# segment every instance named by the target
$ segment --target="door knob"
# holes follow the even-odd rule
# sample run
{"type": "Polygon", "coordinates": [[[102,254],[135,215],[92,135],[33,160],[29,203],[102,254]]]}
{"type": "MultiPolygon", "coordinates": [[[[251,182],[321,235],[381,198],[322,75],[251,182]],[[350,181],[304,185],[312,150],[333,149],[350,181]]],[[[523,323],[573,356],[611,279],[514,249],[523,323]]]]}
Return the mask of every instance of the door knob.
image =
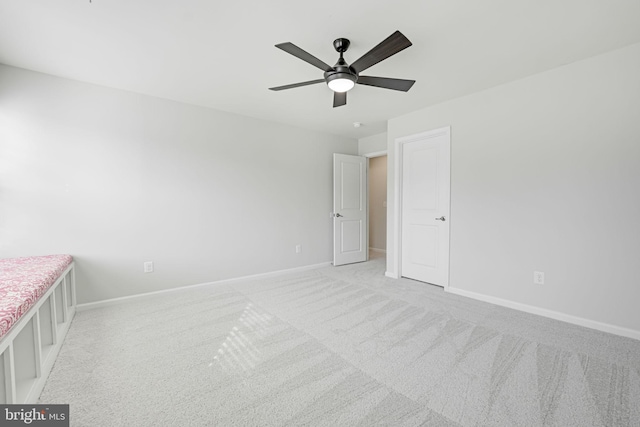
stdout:
{"type": "Polygon", "coordinates": [[[445,221],[445,217],[443,216],[439,217],[441,218],[435,218],[435,220],[439,220],[444,222],[445,221]]]}
{"type": "Polygon", "coordinates": [[[336,217],[343,217],[340,213],[336,213],[335,216],[336,217]]]}

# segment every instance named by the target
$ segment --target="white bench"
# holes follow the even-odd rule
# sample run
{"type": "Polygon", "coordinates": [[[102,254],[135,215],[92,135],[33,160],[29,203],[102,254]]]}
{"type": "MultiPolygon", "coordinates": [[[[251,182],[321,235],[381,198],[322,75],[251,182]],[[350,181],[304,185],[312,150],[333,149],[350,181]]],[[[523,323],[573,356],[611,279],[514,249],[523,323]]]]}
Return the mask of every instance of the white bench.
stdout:
{"type": "Polygon", "coordinates": [[[70,255],[50,255],[48,256],[0,259],[0,404],[29,404],[36,403],[47,379],[75,313],[76,303],[74,262],[70,255]]]}

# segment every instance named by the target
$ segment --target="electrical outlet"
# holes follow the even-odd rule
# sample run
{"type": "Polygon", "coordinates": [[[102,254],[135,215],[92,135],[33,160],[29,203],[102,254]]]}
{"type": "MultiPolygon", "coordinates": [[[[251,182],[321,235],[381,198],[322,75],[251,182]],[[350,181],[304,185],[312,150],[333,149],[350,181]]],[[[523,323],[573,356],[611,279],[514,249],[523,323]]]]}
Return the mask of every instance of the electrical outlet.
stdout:
{"type": "Polygon", "coordinates": [[[544,272],[536,271],[534,271],[533,278],[533,283],[536,284],[540,285],[544,284],[544,272]]]}
{"type": "Polygon", "coordinates": [[[295,246],[295,252],[297,253],[301,253],[301,245],[299,244],[295,246]]]}
{"type": "Polygon", "coordinates": [[[144,272],[146,273],[150,273],[154,271],[154,269],[153,262],[149,261],[148,262],[144,262],[144,272]]]}

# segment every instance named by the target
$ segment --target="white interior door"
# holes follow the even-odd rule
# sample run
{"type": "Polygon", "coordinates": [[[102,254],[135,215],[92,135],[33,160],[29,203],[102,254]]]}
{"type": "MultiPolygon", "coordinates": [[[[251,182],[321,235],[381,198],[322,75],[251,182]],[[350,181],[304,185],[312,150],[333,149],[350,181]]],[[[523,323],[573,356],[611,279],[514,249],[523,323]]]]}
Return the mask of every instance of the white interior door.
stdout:
{"type": "Polygon", "coordinates": [[[401,226],[401,275],[406,277],[441,286],[448,286],[449,274],[449,228],[450,190],[450,146],[448,127],[445,132],[431,132],[408,138],[401,146],[402,156],[401,226]]]}
{"type": "Polygon", "coordinates": [[[368,229],[367,218],[367,167],[366,158],[352,155],[334,154],[333,176],[334,190],[333,219],[334,239],[334,251],[333,262],[334,266],[359,262],[367,260],[368,252],[367,233],[368,229]]]}

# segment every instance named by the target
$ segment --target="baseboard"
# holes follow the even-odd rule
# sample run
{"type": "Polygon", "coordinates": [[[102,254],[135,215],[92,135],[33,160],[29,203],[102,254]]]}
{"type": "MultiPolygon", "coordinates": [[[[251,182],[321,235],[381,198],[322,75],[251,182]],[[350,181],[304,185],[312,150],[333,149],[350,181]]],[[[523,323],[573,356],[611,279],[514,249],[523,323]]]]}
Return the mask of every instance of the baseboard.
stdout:
{"type": "Polygon", "coordinates": [[[385,249],[381,249],[377,248],[369,247],[369,251],[380,253],[382,253],[386,254],[386,250],[385,249]]]}
{"type": "Polygon", "coordinates": [[[640,340],[640,331],[583,318],[551,310],[486,295],[464,290],[458,288],[444,287],[445,291],[450,293],[459,295],[513,309],[577,325],[605,332],[638,340],[640,340]]]}
{"type": "Polygon", "coordinates": [[[385,276],[391,278],[395,279],[399,279],[400,278],[397,274],[387,271],[385,272],[385,276]]]}
{"type": "Polygon", "coordinates": [[[322,263],[282,270],[245,276],[198,284],[191,285],[151,292],[104,300],[95,302],[81,304],[77,304],[76,311],[84,311],[92,309],[117,305],[130,300],[142,298],[146,298],[158,295],[186,291],[196,288],[208,286],[213,286],[227,284],[242,281],[266,278],[291,273],[301,272],[320,268],[330,266],[331,262],[322,263]]]}

